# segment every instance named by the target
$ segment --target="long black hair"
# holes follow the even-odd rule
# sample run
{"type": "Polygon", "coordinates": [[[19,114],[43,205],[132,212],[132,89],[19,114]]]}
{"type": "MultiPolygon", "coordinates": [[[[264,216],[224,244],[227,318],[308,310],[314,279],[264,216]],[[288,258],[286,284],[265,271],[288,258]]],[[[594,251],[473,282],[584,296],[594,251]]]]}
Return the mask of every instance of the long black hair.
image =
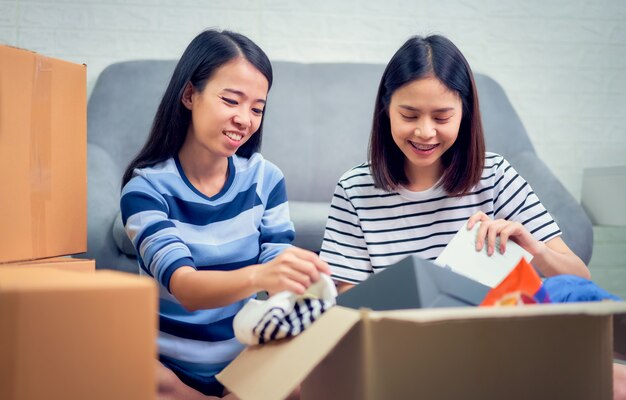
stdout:
{"type": "Polygon", "coordinates": [[[445,169],[441,185],[450,195],[464,195],[479,182],[484,163],[485,151],[484,137],[475,82],[470,66],[458,48],[448,39],[437,34],[425,37],[415,36],[410,38],[394,55],[384,71],[377,94],[369,146],[369,156],[373,178],[376,187],[389,191],[395,190],[398,185],[408,183],[404,167],[405,157],[392,138],[388,111],[393,93],[402,86],[416,80],[433,76],[443,83],[448,89],[458,94],[462,102],[462,118],[456,142],[441,157],[445,169]]]}
{"type": "MultiPolygon", "coordinates": [[[[216,69],[235,58],[243,57],[261,72],[268,79],[268,91],[272,84],[273,76],[271,64],[267,56],[260,47],[243,35],[229,31],[205,30],[191,41],[178,62],[158,108],[147,140],[143,147],[126,169],[122,179],[122,187],[131,179],[134,169],[152,166],[177,154],[183,145],[191,118],[191,112],[181,102],[186,85],[190,83],[201,92],[216,69]]],[[[248,158],[260,148],[262,137],[262,121],[254,135],[236,151],[237,155],[248,158]]]]}

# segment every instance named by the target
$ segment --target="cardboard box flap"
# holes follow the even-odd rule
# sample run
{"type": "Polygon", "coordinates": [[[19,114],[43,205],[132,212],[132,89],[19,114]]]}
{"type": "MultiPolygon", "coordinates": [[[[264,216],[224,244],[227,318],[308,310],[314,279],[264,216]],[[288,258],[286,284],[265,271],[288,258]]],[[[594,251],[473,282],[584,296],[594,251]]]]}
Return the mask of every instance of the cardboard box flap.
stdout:
{"type": "Polygon", "coordinates": [[[586,302],[527,305],[520,307],[470,307],[427,309],[401,310],[391,311],[372,311],[367,316],[373,320],[382,319],[393,319],[424,322],[460,319],[458,320],[493,318],[517,318],[535,316],[544,316],[569,314],[574,315],[626,315],[626,302],[605,301],[601,302],[586,302]]]}
{"type": "Polygon", "coordinates": [[[340,307],[334,307],[329,310],[316,322],[295,338],[276,341],[263,345],[248,347],[226,368],[216,378],[228,389],[243,400],[262,399],[282,399],[287,397],[332,350],[346,334],[361,318],[360,312],[340,307]]]}
{"type": "Polygon", "coordinates": [[[613,315],[613,346],[616,353],[626,360],[626,301],[603,301],[601,302],[586,302],[526,305],[522,307],[480,307],[403,310],[376,312],[369,313],[368,317],[374,320],[387,319],[402,320],[418,322],[435,322],[451,320],[465,320],[495,318],[521,318],[539,316],[578,315],[594,315],[598,316],[613,315]]]}
{"type": "Polygon", "coordinates": [[[150,287],[154,286],[154,281],[147,277],[110,270],[104,270],[96,271],[92,274],[78,274],[74,272],[55,269],[44,269],[34,266],[8,266],[0,269],[0,293],[5,294],[18,293],[27,290],[31,292],[40,291],[44,292],[51,291],[66,290],[85,291],[115,288],[117,290],[122,290],[126,288],[133,289],[143,286],[150,287]]]}
{"type": "Polygon", "coordinates": [[[338,305],[355,309],[364,308],[380,311],[406,309],[475,306],[480,304],[487,294],[490,288],[459,274],[416,256],[409,256],[383,271],[374,275],[350,290],[341,294],[337,298],[338,305]],[[379,294],[385,292],[385,297],[379,294]]]}
{"type": "Polygon", "coordinates": [[[59,269],[68,271],[85,272],[95,272],[96,269],[95,264],[95,260],[91,259],[84,259],[65,257],[52,257],[54,258],[49,258],[25,261],[21,261],[8,263],[0,263],[0,268],[9,268],[18,266],[23,267],[34,267],[46,269],[59,269]]]}

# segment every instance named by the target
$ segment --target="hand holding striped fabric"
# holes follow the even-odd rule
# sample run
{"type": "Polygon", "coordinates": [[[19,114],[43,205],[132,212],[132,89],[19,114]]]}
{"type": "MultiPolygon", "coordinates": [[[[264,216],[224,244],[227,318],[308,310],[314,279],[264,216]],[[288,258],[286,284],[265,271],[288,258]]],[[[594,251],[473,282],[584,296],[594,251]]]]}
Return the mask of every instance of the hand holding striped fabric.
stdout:
{"type": "Polygon", "coordinates": [[[309,287],[304,295],[297,295],[288,291],[280,292],[263,301],[252,299],[243,307],[235,317],[233,323],[236,338],[243,344],[251,345],[262,344],[270,341],[298,335],[313,323],[321,314],[334,305],[337,292],[333,281],[328,274],[320,274],[320,279],[309,287]]]}

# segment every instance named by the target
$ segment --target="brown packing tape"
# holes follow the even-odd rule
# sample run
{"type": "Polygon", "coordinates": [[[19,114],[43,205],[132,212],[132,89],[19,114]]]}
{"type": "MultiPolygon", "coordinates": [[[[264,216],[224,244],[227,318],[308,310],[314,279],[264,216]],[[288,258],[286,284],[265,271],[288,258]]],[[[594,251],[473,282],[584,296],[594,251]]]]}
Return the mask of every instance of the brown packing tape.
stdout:
{"type": "Polygon", "coordinates": [[[52,70],[52,62],[47,58],[36,54],[33,75],[33,85],[32,104],[30,122],[30,136],[31,140],[30,155],[31,207],[31,214],[32,244],[33,254],[46,254],[46,207],[51,198],[52,187],[51,182],[51,104],[52,70]]]}

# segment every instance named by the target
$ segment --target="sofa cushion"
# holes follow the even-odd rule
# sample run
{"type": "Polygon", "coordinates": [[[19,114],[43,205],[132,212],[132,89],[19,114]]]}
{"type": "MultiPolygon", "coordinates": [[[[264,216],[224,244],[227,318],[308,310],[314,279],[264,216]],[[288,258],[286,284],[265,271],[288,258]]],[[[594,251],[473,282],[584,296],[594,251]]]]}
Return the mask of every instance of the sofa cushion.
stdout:
{"type": "Polygon", "coordinates": [[[126,232],[122,222],[121,212],[118,212],[113,222],[112,227],[112,235],[117,246],[120,251],[128,256],[136,257],[136,253],[135,249],[126,232]]]}
{"type": "Polygon", "coordinates": [[[294,246],[301,247],[319,253],[321,246],[328,214],[329,214],[330,204],[325,202],[289,201],[290,213],[291,218],[294,225],[296,234],[294,242],[294,246]]]}

